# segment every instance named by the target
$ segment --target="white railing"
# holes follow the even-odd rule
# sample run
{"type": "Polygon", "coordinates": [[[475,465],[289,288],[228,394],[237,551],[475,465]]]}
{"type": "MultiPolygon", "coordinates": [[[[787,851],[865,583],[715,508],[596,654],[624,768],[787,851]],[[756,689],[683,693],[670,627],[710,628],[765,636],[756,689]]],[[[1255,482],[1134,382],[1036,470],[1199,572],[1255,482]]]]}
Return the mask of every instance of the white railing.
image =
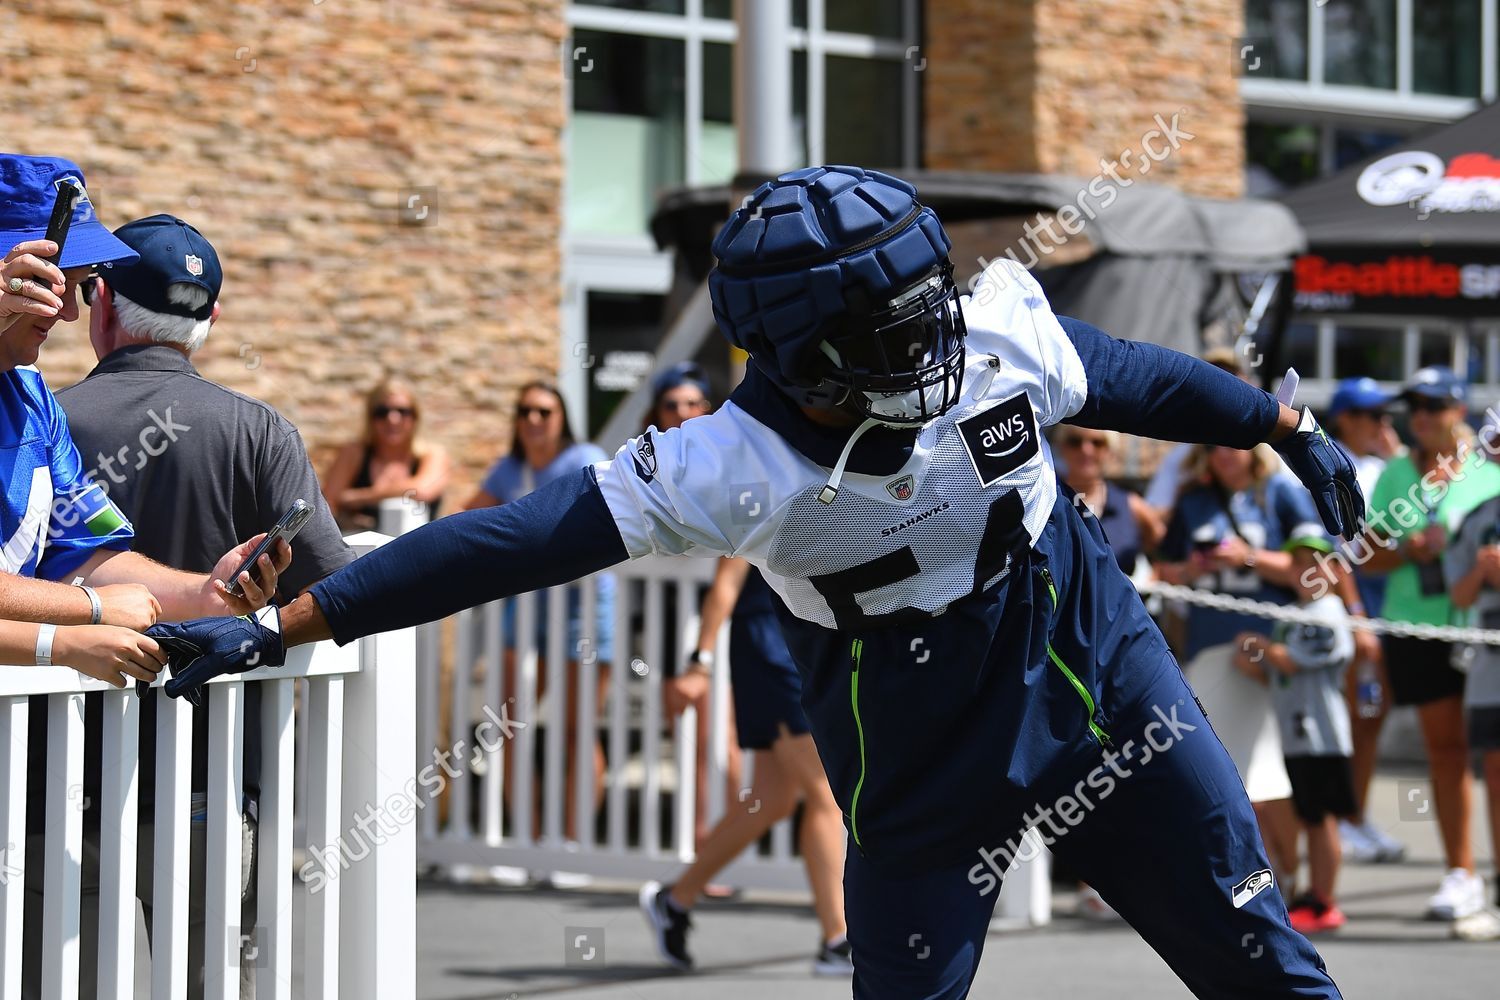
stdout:
{"type": "MultiPolygon", "coordinates": [[[[307,847],[332,858],[365,814],[411,797],[415,647],[411,629],[338,648],[329,642],[293,649],[285,665],[217,679],[209,688],[205,885],[197,886],[205,911],[205,997],[231,999],[239,995],[242,846],[244,698],[247,685],[258,685],[261,697],[261,789],[258,801],[258,916],[250,950],[259,998],[270,1000],[293,997],[292,934],[304,936],[306,957],[299,996],[410,999],[415,993],[415,830],[409,821],[386,831],[367,853],[326,870],[317,892],[308,883],[305,925],[292,927],[294,753],[305,761],[307,847]],[[298,683],[302,685],[302,737],[294,735],[298,683]]],[[[139,814],[138,738],[141,702],[134,689],[118,690],[64,667],[0,666],[0,952],[0,999],[22,997],[22,961],[39,961],[44,1000],[71,1000],[79,995],[83,815],[84,695],[97,693],[103,704],[100,813],[98,933],[94,946],[100,998],[131,998],[136,985],[136,854],[139,814]],[[28,702],[46,699],[45,787],[27,789],[28,702]],[[35,864],[44,870],[39,954],[23,956],[26,869],[35,864]],[[27,796],[46,796],[46,832],[27,844],[27,796]]],[[[192,715],[186,702],[165,697],[160,680],[143,696],[157,699],[157,745],[150,995],[154,1000],[183,1000],[187,997],[192,746],[192,715]]],[[[350,540],[366,550],[384,539],[369,534],[350,540]]]]}

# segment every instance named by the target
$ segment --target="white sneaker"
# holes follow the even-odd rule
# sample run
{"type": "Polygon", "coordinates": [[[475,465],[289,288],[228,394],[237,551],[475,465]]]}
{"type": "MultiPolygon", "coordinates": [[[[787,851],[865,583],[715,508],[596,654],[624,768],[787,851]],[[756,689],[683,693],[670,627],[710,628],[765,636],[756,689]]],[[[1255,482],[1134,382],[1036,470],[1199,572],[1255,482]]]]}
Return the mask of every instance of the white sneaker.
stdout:
{"type": "Polygon", "coordinates": [[[1092,886],[1085,885],[1080,888],[1078,897],[1077,910],[1078,916],[1088,920],[1104,922],[1113,922],[1123,920],[1119,914],[1092,886]]]}
{"type": "Polygon", "coordinates": [[[1478,912],[1454,921],[1451,930],[1451,936],[1457,939],[1472,942],[1486,942],[1500,940],[1500,914],[1488,909],[1483,909],[1478,912]]]}
{"type": "Polygon", "coordinates": [[[1453,868],[1445,875],[1437,891],[1428,901],[1426,914],[1428,919],[1452,921],[1467,917],[1484,909],[1484,880],[1476,874],[1461,868],[1453,868]]]}
{"type": "Polygon", "coordinates": [[[1402,861],[1406,855],[1406,846],[1386,831],[1366,821],[1359,825],[1359,831],[1375,849],[1377,855],[1374,860],[1381,863],[1394,863],[1402,861]]]}
{"type": "Polygon", "coordinates": [[[1379,858],[1379,848],[1367,835],[1362,825],[1357,825],[1346,820],[1340,820],[1339,829],[1341,852],[1345,858],[1362,863],[1375,863],[1379,858]]]}

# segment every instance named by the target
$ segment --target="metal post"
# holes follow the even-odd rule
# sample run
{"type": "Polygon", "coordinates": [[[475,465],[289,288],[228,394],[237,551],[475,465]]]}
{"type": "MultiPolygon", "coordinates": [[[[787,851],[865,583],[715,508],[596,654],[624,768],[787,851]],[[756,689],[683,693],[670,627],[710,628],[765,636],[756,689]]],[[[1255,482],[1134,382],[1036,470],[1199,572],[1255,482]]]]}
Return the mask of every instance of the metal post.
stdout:
{"type": "Polygon", "coordinates": [[[736,0],[735,8],[738,36],[734,59],[735,113],[738,129],[739,172],[743,175],[773,176],[794,166],[791,124],[792,59],[788,38],[791,21],[791,0],[736,0]]]}

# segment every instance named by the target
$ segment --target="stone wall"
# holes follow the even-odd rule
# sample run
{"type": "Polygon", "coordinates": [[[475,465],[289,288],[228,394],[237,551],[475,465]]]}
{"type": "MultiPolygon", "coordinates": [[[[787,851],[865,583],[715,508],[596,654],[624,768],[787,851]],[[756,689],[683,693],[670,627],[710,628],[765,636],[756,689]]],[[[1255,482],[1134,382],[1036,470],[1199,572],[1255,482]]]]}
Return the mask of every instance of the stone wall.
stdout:
{"type": "Polygon", "coordinates": [[[1234,39],[1243,34],[1243,0],[1088,0],[943,0],[926,4],[924,103],[927,117],[924,132],[926,166],[943,169],[1063,173],[1091,177],[1100,171],[1100,158],[1120,162],[1119,174],[1169,184],[1193,193],[1233,198],[1243,193],[1243,113],[1235,78],[1234,39]],[[1151,137],[1151,148],[1166,155],[1154,160],[1142,145],[1147,133],[1171,125],[1176,116],[1175,147],[1163,137],[1151,137]]]}
{"type": "MultiPolygon", "coordinates": [[[[529,378],[555,374],[559,356],[560,242],[566,85],[560,55],[566,30],[563,0],[258,0],[254,3],[168,0],[9,0],[0,11],[0,88],[9,111],[4,146],[11,151],[68,156],[81,164],[100,215],[111,226],[161,211],[192,221],[216,246],[224,264],[223,315],[197,361],[207,376],[272,402],[300,426],[322,469],[332,446],[360,430],[363,392],[389,370],[414,381],[424,406],[423,435],[446,445],[461,465],[450,499],[460,499],[507,442],[515,387],[529,378]]],[[[40,362],[51,385],[69,385],[93,364],[83,323],[56,328],[40,362]]]]}

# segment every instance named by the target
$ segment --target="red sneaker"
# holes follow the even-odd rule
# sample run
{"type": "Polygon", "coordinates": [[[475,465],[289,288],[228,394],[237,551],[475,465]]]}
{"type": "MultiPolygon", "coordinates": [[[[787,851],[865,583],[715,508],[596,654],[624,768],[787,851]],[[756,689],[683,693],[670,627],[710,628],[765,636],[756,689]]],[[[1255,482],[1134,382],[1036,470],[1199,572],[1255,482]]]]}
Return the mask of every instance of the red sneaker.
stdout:
{"type": "Polygon", "coordinates": [[[1290,925],[1301,934],[1308,935],[1331,932],[1342,928],[1346,922],[1346,917],[1336,905],[1323,902],[1310,894],[1299,899],[1289,910],[1290,925]]]}

